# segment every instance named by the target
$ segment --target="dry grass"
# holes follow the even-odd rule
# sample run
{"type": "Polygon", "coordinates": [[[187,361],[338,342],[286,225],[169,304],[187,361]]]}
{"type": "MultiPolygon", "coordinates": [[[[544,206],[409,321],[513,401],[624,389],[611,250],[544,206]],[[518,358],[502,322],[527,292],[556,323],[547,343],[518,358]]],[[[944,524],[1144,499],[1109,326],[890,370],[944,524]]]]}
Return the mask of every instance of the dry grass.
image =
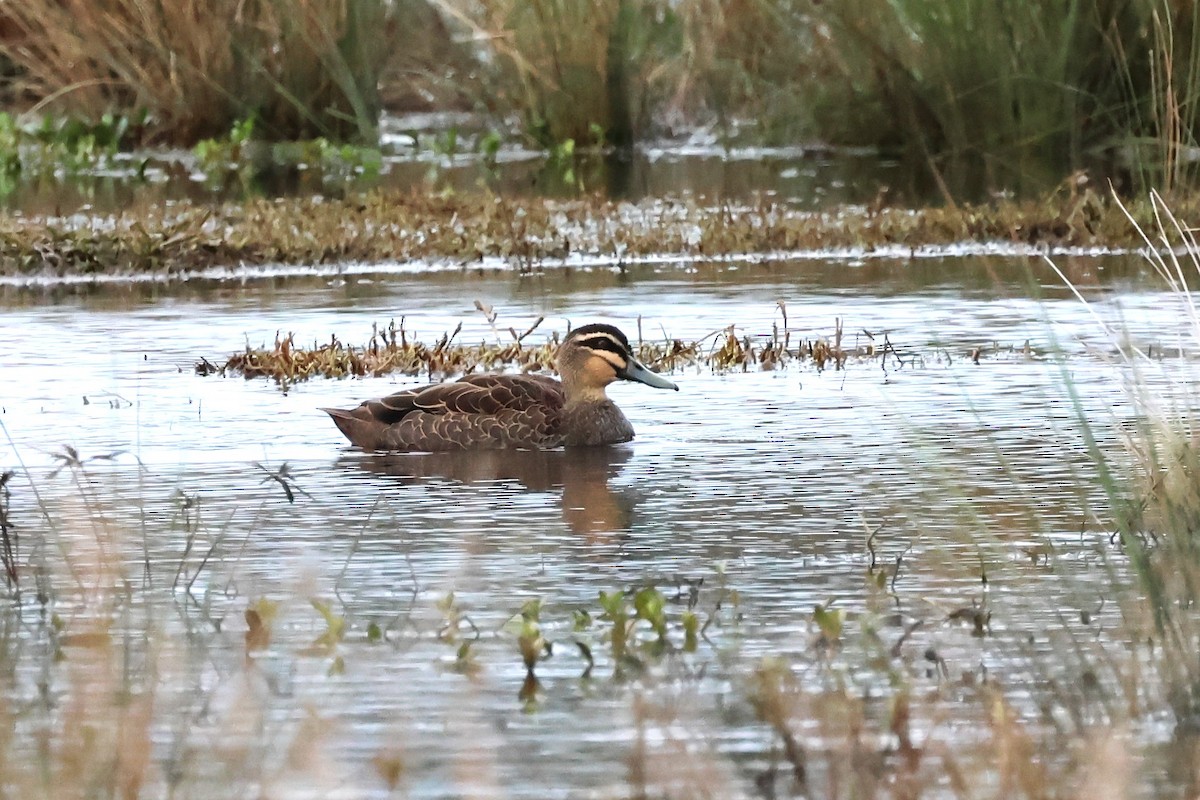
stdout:
{"type": "Polygon", "coordinates": [[[273,0],[251,3],[235,0],[155,2],[151,0],[31,0],[3,6],[7,35],[0,40],[0,52],[18,68],[16,92],[37,99],[39,111],[97,119],[106,112],[131,113],[144,108],[149,114],[148,139],[186,143],[227,133],[236,120],[254,116],[261,132],[272,138],[373,136],[378,115],[377,80],[389,45],[383,0],[273,0]]]}
{"type": "MultiPolygon", "coordinates": [[[[985,241],[1050,245],[1125,246],[1141,244],[1135,227],[1113,202],[1092,192],[1063,192],[1038,201],[999,200],[987,205],[911,210],[899,208],[851,208],[825,213],[800,212],[769,202],[709,205],[697,201],[622,203],[590,197],[568,202],[480,194],[432,197],[421,194],[378,191],[342,200],[315,198],[252,201],[215,207],[188,203],[132,209],[115,216],[62,219],[0,218],[0,275],[185,274],[190,270],[235,265],[434,261],[476,264],[485,259],[502,259],[523,272],[563,263],[573,253],[619,262],[645,256],[716,257],[747,254],[780,254],[838,248],[916,247],[985,241]]],[[[1200,214],[1200,197],[1179,204],[1180,216],[1200,214]]],[[[1139,222],[1153,218],[1149,206],[1137,206],[1132,213],[1139,222]]]]}
{"type": "Polygon", "coordinates": [[[1194,230],[1183,223],[1179,209],[1172,209],[1155,193],[1150,199],[1155,223],[1137,228],[1144,239],[1148,262],[1175,297],[1183,326],[1172,358],[1154,357],[1129,341],[1124,331],[1113,330],[1096,317],[1118,355],[1114,364],[1125,388],[1127,400],[1136,415],[1134,424],[1122,430],[1127,459],[1121,462],[1100,450],[1090,423],[1079,411],[1080,424],[1112,507],[1117,537],[1136,581],[1134,587],[1125,587],[1127,624],[1156,645],[1153,658],[1166,704],[1171,707],[1182,730],[1194,730],[1200,715],[1200,620],[1195,611],[1200,600],[1200,433],[1195,416],[1200,405],[1191,361],[1200,342],[1200,310],[1193,288],[1200,275],[1200,248],[1194,230]]]}
{"type": "MultiPolygon", "coordinates": [[[[203,358],[194,368],[199,375],[240,375],[246,378],[269,377],[285,387],[315,377],[341,378],[403,374],[440,380],[449,376],[508,369],[523,372],[553,371],[555,354],[561,339],[559,332],[537,344],[527,344],[524,339],[541,323],[540,319],[524,334],[510,328],[511,342],[464,344],[455,342],[462,326],[431,344],[410,340],[403,323],[376,327],[368,343],[360,347],[345,344],[333,336],[327,344],[315,343],[310,347],[296,346],[293,335],[278,336],[271,348],[249,348],[230,357],[218,366],[203,358]]],[[[732,326],[690,343],[668,338],[661,342],[638,341],[635,346],[636,356],[646,364],[667,373],[689,368],[704,368],[720,373],[753,369],[773,370],[794,362],[811,363],[819,370],[829,367],[841,370],[850,358],[886,357],[894,352],[887,343],[844,346],[840,321],[832,337],[792,341],[791,335],[777,328],[770,336],[747,336],[732,326]]]]}
{"type": "Polygon", "coordinates": [[[478,99],[502,115],[520,112],[528,135],[543,146],[552,147],[569,139],[580,144],[602,141],[628,146],[648,124],[648,104],[652,90],[663,83],[662,63],[672,56],[659,52],[663,40],[677,27],[671,3],[632,3],[627,0],[503,0],[486,3],[440,0],[439,4],[452,19],[465,26],[488,48],[494,69],[492,90],[478,99]]]}

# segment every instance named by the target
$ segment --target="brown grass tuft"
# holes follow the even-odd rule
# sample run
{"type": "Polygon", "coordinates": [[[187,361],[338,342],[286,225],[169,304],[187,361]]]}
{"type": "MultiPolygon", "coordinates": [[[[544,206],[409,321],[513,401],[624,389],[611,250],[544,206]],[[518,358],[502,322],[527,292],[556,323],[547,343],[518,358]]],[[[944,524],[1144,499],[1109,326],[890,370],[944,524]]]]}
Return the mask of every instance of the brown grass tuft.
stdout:
{"type": "Polygon", "coordinates": [[[97,120],[103,113],[149,112],[148,140],[190,143],[226,133],[235,121],[253,116],[269,138],[373,136],[378,114],[377,82],[390,37],[384,0],[268,0],[254,3],[232,0],[155,2],[151,0],[29,0],[4,6],[8,36],[0,40],[0,52],[16,66],[15,93],[37,99],[37,109],[97,120]]]}

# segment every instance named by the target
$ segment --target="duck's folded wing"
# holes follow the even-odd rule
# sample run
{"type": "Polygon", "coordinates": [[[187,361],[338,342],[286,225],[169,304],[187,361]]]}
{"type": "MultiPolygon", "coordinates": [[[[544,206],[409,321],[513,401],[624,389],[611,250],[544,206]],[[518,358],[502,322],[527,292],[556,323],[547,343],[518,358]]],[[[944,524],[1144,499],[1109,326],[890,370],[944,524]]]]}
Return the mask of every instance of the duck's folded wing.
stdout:
{"type": "Polygon", "coordinates": [[[557,421],[565,400],[561,384],[552,378],[529,375],[480,375],[467,377],[457,382],[419,387],[365,402],[353,409],[324,409],[351,442],[367,450],[440,450],[473,447],[554,446],[557,442],[557,421]]]}
{"type": "Polygon", "coordinates": [[[408,390],[365,403],[374,418],[385,424],[395,424],[414,411],[437,415],[456,413],[477,415],[495,415],[505,411],[525,411],[532,408],[559,409],[565,402],[560,382],[541,376],[519,375],[488,375],[466,376],[457,382],[430,385],[408,390]]]}

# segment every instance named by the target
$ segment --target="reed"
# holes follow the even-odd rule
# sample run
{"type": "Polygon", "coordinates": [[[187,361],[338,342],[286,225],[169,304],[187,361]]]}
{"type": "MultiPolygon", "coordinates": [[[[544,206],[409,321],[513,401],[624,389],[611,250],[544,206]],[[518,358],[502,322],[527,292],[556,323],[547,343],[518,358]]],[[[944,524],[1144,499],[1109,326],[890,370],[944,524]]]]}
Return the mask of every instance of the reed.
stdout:
{"type": "Polygon", "coordinates": [[[666,68],[682,51],[682,21],[672,3],[625,0],[503,0],[482,4],[453,0],[444,0],[439,4],[446,13],[484,42],[485,64],[491,64],[489,96],[478,98],[501,116],[518,113],[527,136],[540,146],[551,148],[568,140],[581,144],[628,146],[646,133],[665,94],[671,72],[666,68]]]}
{"type": "Polygon", "coordinates": [[[389,47],[388,4],[383,0],[270,0],[254,4],[235,0],[160,2],[149,0],[65,0],[33,0],[4,7],[6,35],[0,38],[0,53],[15,67],[8,94],[35,99],[37,112],[96,120],[106,113],[148,112],[146,139],[151,142],[189,143],[226,133],[236,121],[253,117],[264,135],[273,139],[324,137],[374,140],[379,110],[377,83],[389,47]]]}
{"type": "Polygon", "coordinates": [[[1138,0],[1127,3],[1086,0],[1058,3],[1030,0],[996,3],[985,0],[899,1],[855,0],[844,3],[815,3],[796,31],[811,46],[812,82],[800,87],[811,112],[812,129],[822,140],[883,147],[925,164],[947,197],[1002,187],[1039,190],[1077,169],[1091,168],[1119,177],[1128,188],[1177,185],[1195,171],[1183,159],[1197,145],[1196,100],[1200,93],[1197,39],[1198,10],[1194,4],[1138,0]]]}
{"type": "Polygon", "coordinates": [[[1148,641],[1163,705],[1174,713],[1180,732],[1194,732],[1200,713],[1200,572],[1200,424],[1196,419],[1200,402],[1191,362],[1200,343],[1200,306],[1191,288],[1200,276],[1200,246],[1193,231],[1183,224],[1158,193],[1150,197],[1158,216],[1154,225],[1141,228],[1148,261],[1176,299],[1184,330],[1166,353],[1155,353],[1131,343],[1124,332],[1111,328],[1096,315],[1111,343],[1132,417],[1129,422],[1113,421],[1125,448],[1114,455],[1100,445],[1106,434],[1086,417],[1068,375],[1063,380],[1075,403],[1077,421],[1111,508],[1113,535],[1127,561],[1127,569],[1113,570],[1113,592],[1120,597],[1132,640],[1148,641]]]}

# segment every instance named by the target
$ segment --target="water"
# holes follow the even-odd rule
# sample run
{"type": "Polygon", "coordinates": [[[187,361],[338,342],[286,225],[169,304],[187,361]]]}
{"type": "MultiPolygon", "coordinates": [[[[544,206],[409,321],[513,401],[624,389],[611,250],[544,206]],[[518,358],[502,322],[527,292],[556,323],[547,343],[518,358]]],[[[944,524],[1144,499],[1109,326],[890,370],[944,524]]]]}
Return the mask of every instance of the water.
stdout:
{"type": "MultiPolygon", "coordinates": [[[[3,645],[6,747],[8,786],[25,793],[111,774],[147,785],[146,796],[388,797],[390,777],[409,797],[615,797],[766,796],[795,789],[779,737],[753,711],[754,671],[778,658],[799,677],[785,702],[817,787],[903,773],[888,705],[902,684],[913,690],[912,732],[927,754],[912,772],[931,795],[954,794],[945,777],[947,758],[985,787],[992,780],[994,688],[1037,730],[1050,718],[1072,728],[1074,688],[1122,623],[1105,567],[1111,560],[1103,502],[1065,385],[1073,384],[1102,447],[1119,454],[1119,434],[1134,419],[1109,342],[1090,312],[1126,329],[1131,342],[1163,352],[1187,332],[1175,299],[1152,285],[1132,258],[1080,263],[1091,311],[1034,266],[1004,259],[660,265],[614,270],[555,270],[533,277],[494,272],[67,290],[39,295],[9,289],[0,337],[5,379],[0,400],[12,508],[24,556],[45,563],[55,623],[39,615],[28,571],[22,612],[6,611],[3,645]],[[366,342],[372,323],[402,317],[411,337],[432,341],[461,323],[463,340],[487,340],[547,316],[537,335],[591,320],[611,321],[635,337],[698,339],[733,324],[746,335],[767,337],[783,323],[782,300],[792,338],[830,336],[840,318],[848,342],[890,341],[897,356],[851,360],[843,372],[796,364],[777,371],[678,373],[679,393],[622,384],[611,392],[638,429],[634,443],[592,453],[453,454],[370,457],[350,450],[318,407],[350,404],[418,381],[406,376],[300,383],[283,392],[267,380],[196,376],[193,367],[292,331],[298,341],[366,342]],[[598,593],[653,585],[665,595],[673,654],[655,655],[647,623],[639,623],[632,659],[614,660],[598,593]],[[519,650],[522,604],[537,597],[553,656],[538,663],[532,696],[519,650]],[[821,646],[812,608],[830,602],[849,617],[841,651],[821,646]],[[265,598],[280,604],[261,648],[248,646],[245,613],[265,598]],[[693,652],[682,652],[684,610],[709,624],[693,652]],[[846,770],[857,724],[875,768],[846,770]],[[900,565],[889,592],[871,588],[870,549],[883,569],[900,565]],[[339,642],[311,601],[325,602],[346,628],[339,642]],[[473,305],[477,298],[498,309],[498,335],[473,305]],[[63,445],[95,461],[63,467],[63,445]],[[104,760],[115,751],[148,754],[144,763],[104,760]],[[841,684],[859,701],[838,705],[841,684]]],[[[1149,761],[1136,793],[1150,795],[1169,780],[1154,756],[1163,726],[1138,732],[1149,761]]],[[[1188,378],[1188,362],[1163,362],[1164,387],[1188,378]]],[[[1063,770],[1078,757],[1047,745],[1046,762],[1063,770]]],[[[1078,713],[1104,721],[1103,703],[1087,695],[1078,713]]],[[[1098,669],[1101,688],[1117,693],[1111,673],[1098,669]]]]}
{"type": "Polygon", "coordinates": [[[118,154],[97,169],[68,174],[33,172],[0,199],[0,206],[32,215],[56,216],[78,212],[109,213],[140,205],[182,200],[201,202],[237,201],[254,196],[334,196],[375,187],[397,190],[471,192],[483,187],[506,195],[575,197],[597,193],[613,199],[630,200],[687,195],[737,200],[765,195],[794,207],[821,209],[847,203],[868,204],[882,196],[881,185],[890,202],[919,204],[941,195],[919,172],[871,152],[799,147],[747,147],[700,132],[672,140],[650,142],[627,154],[606,155],[582,151],[563,166],[542,152],[506,144],[489,164],[476,142],[486,131],[479,120],[455,119],[450,115],[413,115],[384,118],[377,171],[364,172],[361,164],[297,163],[299,147],[284,148],[279,156],[246,157],[234,170],[201,164],[191,151],[163,148],[118,154]],[[465,125],[456,147],[447,150],[443,140],[447,128],[465,125]]]}

